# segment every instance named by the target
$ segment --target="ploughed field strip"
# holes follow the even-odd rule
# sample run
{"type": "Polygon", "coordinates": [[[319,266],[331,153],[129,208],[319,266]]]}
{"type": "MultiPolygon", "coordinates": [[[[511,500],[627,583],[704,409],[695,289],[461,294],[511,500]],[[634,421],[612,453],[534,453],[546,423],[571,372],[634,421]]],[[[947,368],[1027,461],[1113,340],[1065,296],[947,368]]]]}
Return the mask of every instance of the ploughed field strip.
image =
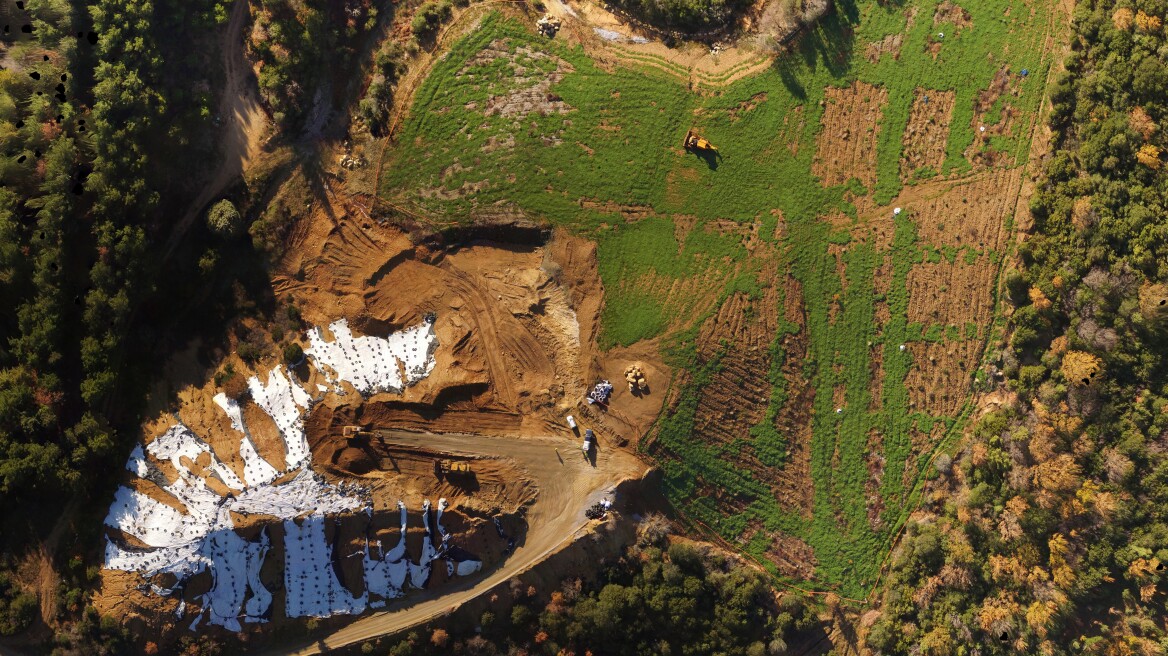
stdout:
{"type": "Polygon", "coordinates": [[[1045,47],[1052,14],[1047,3],[1000,0],[958,3],[911,0],[905,3],[843,2],[790,54],[765,71],[722,87],[705,88],[664,70],[630,63],[598,66],[581,47],[568,47],[501,16],[490,16],[435,65],[386,156],[380,190],[387,203],[444,224],[516,215],[549,221],[596,240],[605,295],[600,342],[606,348],[658,337],[680,371],[664,413],[642,446],[664,466],[666,492],[681,510],[787,577],[859,597],[874,583],[882,558],[909,511],[932,454],[960,422],[977,380],[994,318],[998,272],[1011,242],[1012,219],[1050,59],[1045,47]],[[691,146],[690,131],[710,144],[691,146]]]}

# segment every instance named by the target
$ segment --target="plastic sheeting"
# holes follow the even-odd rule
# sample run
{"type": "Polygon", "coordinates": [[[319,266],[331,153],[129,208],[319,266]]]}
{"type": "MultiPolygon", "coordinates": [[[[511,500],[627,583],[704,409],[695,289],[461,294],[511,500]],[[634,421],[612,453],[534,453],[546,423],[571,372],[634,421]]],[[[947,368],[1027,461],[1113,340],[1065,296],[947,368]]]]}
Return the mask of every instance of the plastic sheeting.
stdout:
{"type": "MultiPolygon", "coordinates": [[[[232,514],[268,515],[284,521],[285,613],[291,617],[361,613],[367,606],[383,607],[386,600],[402,596],[407,587],[423,588],[429,579],[433,561],[444,557],[450,536],[440,522],[449,503],[440,498],[434,524],[442,545],[436,546],[431,524],[429,499],[422,506],[426,535],[418,561],[411,561],[406,553],[407,509],[400,500],[401,526],[398,544],[386,552],[379,542],[364,545],[363,566],[366,593],[355,598],[338,579],[325,525],[338,514],[362,509],[372,513],[368,489],[331,485],[312,472],[303,420],[313,400],[285,367],[270,370],[266,382],[256,376],[247,381],[253,401],[273,419],[284,443],[287,472],[278,471],[258,453],[248,431],[239,404],[220,393],[213,398],[240,434],[239,454],[245,464],[242,480],[219,459],[211,447],[182,424],[176,424],[143,448],[140,444],[131,453],[125,468],[143,480],[137,486],[120,486],[104,523],[147,545],[144,550],[106,538],[105,567],[141,573],[145,578],[168,572],[179,579],[173,590],[154,589],[156,594],[171,595],[193,576],[209,570],[213,580],[190,627],[194,631],[205,621],[235,631],[241,630],[241,622],[263,622],[271,614],[272,596],[259,577],[271,545],[266,531],[256,540],[247,540],[235,532],[232,514]],[[171,463],[178,475],[175,481],[164,485],[159,471],[147,457],[171,463]],[[225,498],[208,487],[206,477],[217,478],[232,491],[225,498]]],[[[325,343],[316,329],[308,336],[315,349],[314,357],[364,393],[399,388],[417,381],[432,371],[435,340],[431,322],[384,338],[354,337],[343,320],[330,326],[336,340],[325,343]]],[[[448,571],[462,576],[480,570],[481,561],[447,562],[448,571]]],[[[178,617],[186,613],[186,602],[180,600],[178,617]]]]}
{"type": "Polygon", "coordinates": [[[192,474],[181,459],[186,458],[192,463],[196,463],[203,454],[209,455],[211,463],[209,468],[227,486],[236,490],[242,490],[244,485],[234,472],[217,458],[208,444],[200,439],[184,425],[178,424],[173,426],[164,434],[147,445],[146,450],[149,454],[160,460],[169,460],[173,466],[185,475],[192,474]]]}
{"type": "Polygon", "coordinates": [[[427,321],[417,326],[381,338],[370,336],[354,336],[345,319],[330,323],[329,330],[335,338],[330,342],[325,341],[321,329],[314,328],[308,332],[309,347],[305,351],[319,367],[331,369],[340,380],[347,382],[363,395],[384,392],[400,393],[404,387],[412,384],[425,377],[435,366],[433,353],[437,343],[432,321],[427,321]]]}
{"type": "Polygon", "coordinates": [[[361,508],[365,503],[357,496],[346,496],[337,488],[329,485],[308,469],[302,469],[293,480],[275,486],[264,485],[248,489],[236,497],[232,506],[233,511],[245,514],[262,514],[282,518],[290,518],[308,514],[336,514],[361,508]]]}
{"type": "Polygon", "coordinates": [[[145,459],[145,455],[141,444],[135,446],[126,464],[126,469],[134,473],[141,478],[146,478],[150,472],[149,467],[145,459]]]}
{"type": "Polygon", "coordinates": [[[284,572],[286,595],[286,616],[291,617],[326,617],[336,614],[358,614],[366,608],[367,594],[355,598],[340,582],[332,564],[332,548],[325,537],[325,516],[311,515],[299,522],[289,519],[284,522],[285,567],[284,572]]]}

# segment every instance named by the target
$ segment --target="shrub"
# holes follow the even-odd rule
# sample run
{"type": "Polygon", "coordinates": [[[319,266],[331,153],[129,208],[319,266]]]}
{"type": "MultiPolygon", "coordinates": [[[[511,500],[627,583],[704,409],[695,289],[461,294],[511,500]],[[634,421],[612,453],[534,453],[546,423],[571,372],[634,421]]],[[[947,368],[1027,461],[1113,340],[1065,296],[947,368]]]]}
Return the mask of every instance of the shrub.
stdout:
{"type": "Polygon", "coordinates": [[[442,22],[450,16],[450,5],[442,2],[437,2],[430,0],[420,6],[411,23],[412,32],[419,40],[432,38],[436,33],[442,22]]]}
{"type": "Polygon", "coordinates": [[[283,357],[286,364],[291,365],[298,364],[304,357],[303,351],[299,344],[294,343],[290,343],[283,348],[283,357]]]}
{"type": "Polygon", "coordinates": [[[22,593],[12,599],[0,620],[0,635],[13,635],[22,631],[31,626],[36,617],[39,606],[36,595],[28,593],[22,593]]]}
{"type": "Polygon", "coordinates": [[[212,232],[223,237],[232,237],[238,235],[242,228],[242,218],[238,210],[230,200],[224,199],[212,206],[207,216],[207,223],[212,232]]]}
{"type": "Polygon", "coordinates": [[[237,353],[245,362],[252,363],[256,362],[262,354],[261,349],[256,345],[250,342],[245,341],[239,343],[236,350],[237,353]]]}

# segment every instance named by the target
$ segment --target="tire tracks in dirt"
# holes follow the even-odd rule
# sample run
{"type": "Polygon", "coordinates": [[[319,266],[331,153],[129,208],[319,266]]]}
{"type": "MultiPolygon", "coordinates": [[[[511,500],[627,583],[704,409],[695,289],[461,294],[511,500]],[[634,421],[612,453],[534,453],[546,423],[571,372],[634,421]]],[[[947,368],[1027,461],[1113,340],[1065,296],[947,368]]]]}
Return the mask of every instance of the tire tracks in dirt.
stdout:
{"type": "Polygon", "coordinates": [[[233,181],[240,176],[261,150],[262,137],[268,125],[267,116],[260,102],[252,68],[244,49],[244,30],[250,16],[248,0],[236,0],[223,34],[222,49],[225,83],[220,95],[218,115],[222,121],[222,129],[217,136],[222,148],[221,159],[205,186],[175,227],[165,247],[163,261],[170,257],[203,208],[230,186],[233,181]]]}
{"type": "MultiPolygon", "coordinates": [[[[584,517],[584,511],[620,482],[643,476],[649,469],[633,455],[623,450],[598,444],[595,466],[577,453],[578,443],[560,438],[538,438],[487,437],[473,435],[412,433],[395,430],[381,430],[381,435],[388,446],[472,456],[480,454],[512,459],[530,475],[539,491],[528,512],[529,531],[523,542],[502,565],[482,578],[435,590],[427,590],[407,597],[401,608],[370,614],[329,635],[290,651],[296,654],[326,653],[344,646],[404,630],[453,611],[466,602],[536,565],[566,545],[591,522],[584,517]],[[556,450],[561,446],[566,447],[561,455],[556,450]]],[[[274,649],[272,653],[289,653],[288,650],[274,649]]]]}

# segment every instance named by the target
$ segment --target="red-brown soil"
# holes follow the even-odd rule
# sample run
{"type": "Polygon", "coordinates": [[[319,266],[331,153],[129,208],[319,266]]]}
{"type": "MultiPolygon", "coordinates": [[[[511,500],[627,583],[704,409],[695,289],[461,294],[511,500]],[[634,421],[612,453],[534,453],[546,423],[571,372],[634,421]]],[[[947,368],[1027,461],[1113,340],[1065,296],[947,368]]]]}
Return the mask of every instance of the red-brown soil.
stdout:
{"type": "Polygon", "coordinates": [[[872,189],[876,180],[876,157],[879,123],[887,97],[886,89],[861,82],[854,82],[851,86],[843,88],[827,88],[826,103],[822,121],[822,128],[817,138],[817,148],[812,170],[825,186],[838,186],[855,177],[868,189],[872,189]]]}
{"type": "Polygon", "coordinates": [[[955,102],[955,92],[951,90],[947,91],[938,91],[918,88],[915,94],[908,121],[903,138],[903,148],[900,164],[900,175],[903,180],[910,180],[916,171],[924,167],[931,169],[935,173],[940,173],[945,160],[950,123],[955,102]]]}

